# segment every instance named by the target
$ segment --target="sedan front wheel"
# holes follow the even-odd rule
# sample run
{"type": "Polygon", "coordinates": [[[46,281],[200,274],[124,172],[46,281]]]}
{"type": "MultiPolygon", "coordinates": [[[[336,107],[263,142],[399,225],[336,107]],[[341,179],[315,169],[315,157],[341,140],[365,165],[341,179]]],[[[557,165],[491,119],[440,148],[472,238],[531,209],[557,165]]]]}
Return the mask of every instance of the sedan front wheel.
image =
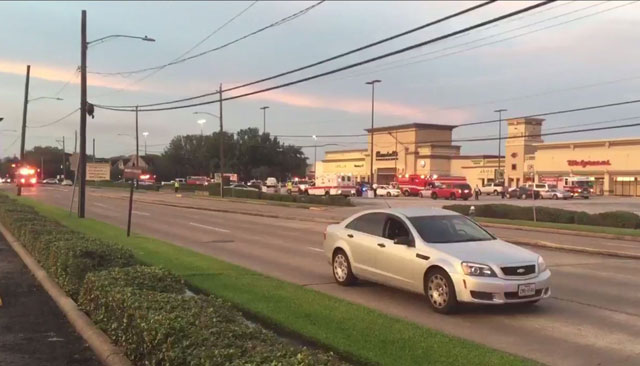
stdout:
{"type": "Polygon", "coordinates": [[[425,293],[429,301],[431,308],[436,312],[446,314],[454,313],[458,305],[458,303],[455,288],[451,279],[447,272],[439,268],[429,271],[425,279],[425,293]]]}
{"type": "Polygon", "coordinates": [[[338,250],[334,253],[332,262],[333,268],[333,272],[334,278],[337,283],[342,286],[348,286],[353,284],[357,279],[352,271],[350,262],[346,253],[342,250],[338,250]]]}

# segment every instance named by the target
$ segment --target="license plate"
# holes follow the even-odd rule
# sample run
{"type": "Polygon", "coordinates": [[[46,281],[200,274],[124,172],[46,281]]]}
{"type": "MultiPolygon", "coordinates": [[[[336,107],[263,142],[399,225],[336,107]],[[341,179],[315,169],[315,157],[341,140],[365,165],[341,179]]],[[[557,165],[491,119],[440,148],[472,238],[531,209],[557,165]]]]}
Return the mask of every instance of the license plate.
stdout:
{"type": "Polygon", "coordinates": [[[535,295],[536,288],[535,284],[523,284],[518,286],[518,296],[528,296],[535,295]]]}

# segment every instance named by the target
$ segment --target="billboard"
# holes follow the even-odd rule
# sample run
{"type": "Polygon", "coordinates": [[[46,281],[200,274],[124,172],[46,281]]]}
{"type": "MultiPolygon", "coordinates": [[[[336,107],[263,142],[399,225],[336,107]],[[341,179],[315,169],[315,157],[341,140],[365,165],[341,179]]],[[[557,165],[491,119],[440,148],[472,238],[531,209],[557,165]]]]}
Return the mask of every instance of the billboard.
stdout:
{"type": "Polygon", "coordinates": [[[87,163],[87,171],[86,180],[96,181],[105,180],[110,180],[110,163],[87,163]]]}

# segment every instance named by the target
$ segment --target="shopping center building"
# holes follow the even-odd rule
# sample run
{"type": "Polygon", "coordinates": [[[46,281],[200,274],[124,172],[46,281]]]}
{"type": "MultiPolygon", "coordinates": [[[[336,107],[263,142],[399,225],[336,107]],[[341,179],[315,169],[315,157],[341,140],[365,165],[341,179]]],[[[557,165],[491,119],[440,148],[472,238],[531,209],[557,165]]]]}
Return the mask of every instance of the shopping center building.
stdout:
{"type": "Polygon", "coordinates": [[[508,186],[515,187],[528,182],[543,182],[563,186],[580,184],[591,186],[596,194],[628,196],[640,196],[640,138],[611,139],[545,143],[541,136],[544,119],[536,118],[507,119],[508,135],[504,142],[504,156],[490,155],[466,155],[461,152],[461,146],[452,144],[452,131],[456,126],[416,123],[367,129],[369,149],[326,151],[324,160],[317,163],[316,174],[351,174],[358,181],[370,181],[371,164],[373,164],[373,182],[380,184],[387,184],[395,180],[396,176],[410,174],[448,176],[464,176],[473,187],[503,179],[508,186]],[[370,146],[373,137],[373,154],[370,146]]]}

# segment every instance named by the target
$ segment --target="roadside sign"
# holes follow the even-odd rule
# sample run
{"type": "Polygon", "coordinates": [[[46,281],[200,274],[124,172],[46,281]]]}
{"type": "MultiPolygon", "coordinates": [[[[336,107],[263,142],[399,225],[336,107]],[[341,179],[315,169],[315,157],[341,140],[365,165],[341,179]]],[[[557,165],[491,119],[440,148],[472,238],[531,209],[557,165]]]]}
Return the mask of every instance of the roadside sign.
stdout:
{"type": "Polygon", "coordinates": [[[138,179],[139,177],[142,173],[142,169],[138,168],[126,168],[124,169],[123,178],[126,179],[138,179]]]}
{"type": "Polygon", "coordinates": [[[86,179],[91,181],[110,180],[110,163],[87,163],[87,175],[86,179]]]}

